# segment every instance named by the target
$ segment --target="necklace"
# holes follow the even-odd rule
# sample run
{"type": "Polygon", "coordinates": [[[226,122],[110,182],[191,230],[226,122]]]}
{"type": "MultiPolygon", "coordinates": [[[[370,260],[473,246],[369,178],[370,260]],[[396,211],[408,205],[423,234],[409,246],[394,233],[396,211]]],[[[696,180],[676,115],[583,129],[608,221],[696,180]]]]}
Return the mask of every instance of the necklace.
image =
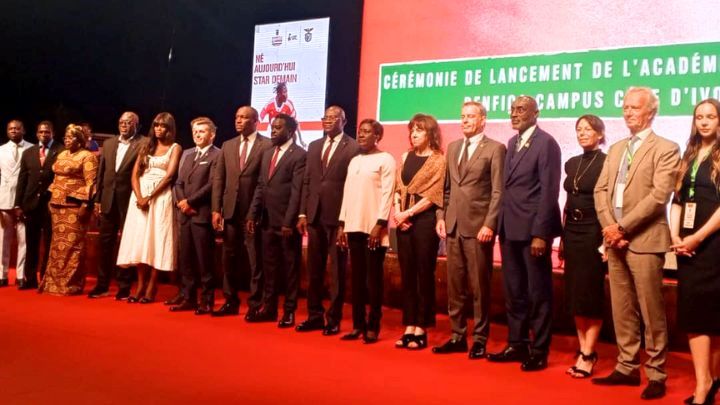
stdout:
{"type": "Polygon", "coordinates": [[[582,155],[577,169],[575,175],[573,179],[573,189],[572,191],[573,195],[577,195],[579,192],[578,183],[587,172],[596,158],[599,153],[595,152],[593,156],[589,163],[584,170],[580,174],[580,168],[581,170],[584,155],[582,155]]]}

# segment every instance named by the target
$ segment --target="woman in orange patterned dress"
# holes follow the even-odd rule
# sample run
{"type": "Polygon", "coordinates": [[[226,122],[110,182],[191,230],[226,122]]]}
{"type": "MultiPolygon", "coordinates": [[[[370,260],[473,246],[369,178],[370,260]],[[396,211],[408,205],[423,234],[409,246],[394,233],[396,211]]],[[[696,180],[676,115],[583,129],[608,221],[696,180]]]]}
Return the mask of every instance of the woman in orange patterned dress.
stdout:
{"type": "Polygon", "coordinates": [[[38,291],[59,295],[81,295],[85,279],[80,263],[91,212],[88,206],[93,196],[98,165],[96,156],[85,148],[86,137],[81,126],[70,124],[66,129],[64,140],[65,150],[59,154],[53,166],[55,177],[50,189],[51,197],[49,204],[53,230],[47,269],[38,291]]]}

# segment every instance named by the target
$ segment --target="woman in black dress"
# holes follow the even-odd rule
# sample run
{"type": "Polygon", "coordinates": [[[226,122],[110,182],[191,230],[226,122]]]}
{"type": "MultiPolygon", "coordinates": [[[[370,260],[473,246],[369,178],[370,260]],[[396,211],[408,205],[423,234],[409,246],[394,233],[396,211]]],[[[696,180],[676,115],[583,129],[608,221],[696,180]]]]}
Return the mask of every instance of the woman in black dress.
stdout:
{"type": "Polygon", "coordinates": [[[701,101],[695,108],[690,138],[682,160],[671,211],[671,233],[673,241],[672,249],[678,257],[678,325],[687,332],[695,371],[696,385],[693,395],[685,402],[699,404],[706,403],[711,404],[720,385],[717,379],[720,372],[720,278],[720,207],[720,146],[717,141],[720,129],[720,102],[714,98],[701,101]]]}
{"type": "Polygon", "coordinates": [[[439,240],[435,227],[436,222],[435,215],[436,208],[443,205],[443,188],[446,169],[441,147],[440,129],[434,117],[423,114],[417,114],[408,123],[409,137],[411,149],[403,155],[396,183],[394,222],[397,227],[397,244],[403,291],[403,323],[406,328],[404,334],[395,344],[397,348],[420,349],[427,347],[427,328],[435,326],[435,270],[439,240]]]}
{"type": "Polygon", "coordinates": [[[565,165],[566,176],[564,186],[567,196],[564,214],[564,229],[560,247],[560,254],[565,260],[565,289],[570,311],[574,317],[579,343],[576,363],[565,372],[575,378],[587,378],[591,376],[597,357],[595,346],[601,329],[604,306],[604,289],[605,267],[601,253],[597,250],[602,244],[601,227],[596,215],[594,201],[594,188],[601,171],[606,155],[600,149],[600,145],[604,143],[604,123],[599,117],[592,115],[585,115],[576,120],[576,130],[578,142],[583,149],[583,154],[569,159],[565,165]]]}

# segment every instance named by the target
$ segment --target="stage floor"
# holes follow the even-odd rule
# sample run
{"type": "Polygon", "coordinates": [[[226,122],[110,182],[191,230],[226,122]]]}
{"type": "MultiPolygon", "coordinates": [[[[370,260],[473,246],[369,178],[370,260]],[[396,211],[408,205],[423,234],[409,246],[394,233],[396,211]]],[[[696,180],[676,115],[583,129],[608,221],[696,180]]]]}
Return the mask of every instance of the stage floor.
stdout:
{"type": "MultiPolygon", "coordinates": [[[[174,294],[174,287],[162,284],[157,303],[145,305],[116,302],[112,297],[90,300],[84,296],[58,297],[7,287],[0,290],[0,404],[75,404],[298,403],[323,404],[338,403],[447,404],[470,403],[537,404],[612,404],[638,403],[642,387],[598,387],[585,380],[574,380],[563,373],[573,362],[576,345],[573,337],[556,335],[553,340],[549,369],[536,373],[521,372],[518,364],[492,364],[485,360],[471,361],[464,355],[435,355],[428,349],[416,352],[394,349],[394,341],[402,334],[401,311],[385,308],[379,343],[373,345],[341,341],[338,336],[326,337],[317,332],[305,333],[278,329],[275,324],[248,324],[243,319],[246,308],[243,303],[240,316],[224,318],[198,317],[191,313],[172,313],[160,302],[174,294]]],[[[668,364],[668,395],[657,403],[678,404],[692,392],[694,382],[689,354],[670,352],[668,364]]],[[[595,372],[603,376],[611,371],[616,351],[614,345],[600,344],[600,360],[595,372]]],[[[438,327],[430,332],[430,345],[440,344],[448,338],[449,323],[446,316],[438,316],[438,327]]],[[[503,348],[507,331],[505,326],[493,324],[488,345],[490,352],[503,348]]],[[[350,306],[346,305],[341,334],[351,330],[350,306]]],[[[297,320],[305,319],[305,301],[301,300],[297,320]]]]}

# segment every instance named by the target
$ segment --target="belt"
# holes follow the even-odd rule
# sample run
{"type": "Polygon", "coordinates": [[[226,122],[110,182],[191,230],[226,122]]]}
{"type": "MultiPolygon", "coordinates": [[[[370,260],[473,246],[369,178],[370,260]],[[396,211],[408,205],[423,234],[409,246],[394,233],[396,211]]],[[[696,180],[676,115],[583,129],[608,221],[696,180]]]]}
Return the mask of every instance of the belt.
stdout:
{"type": "Polygon", "coordinates": [[[565,211],[566,215],[566,219],[570,219],[577,222],[586,219],[597,219],[596,212],[594,208],[590,209],[584,209],[576,208],[574,209],[566,209],[565,211]]]}

